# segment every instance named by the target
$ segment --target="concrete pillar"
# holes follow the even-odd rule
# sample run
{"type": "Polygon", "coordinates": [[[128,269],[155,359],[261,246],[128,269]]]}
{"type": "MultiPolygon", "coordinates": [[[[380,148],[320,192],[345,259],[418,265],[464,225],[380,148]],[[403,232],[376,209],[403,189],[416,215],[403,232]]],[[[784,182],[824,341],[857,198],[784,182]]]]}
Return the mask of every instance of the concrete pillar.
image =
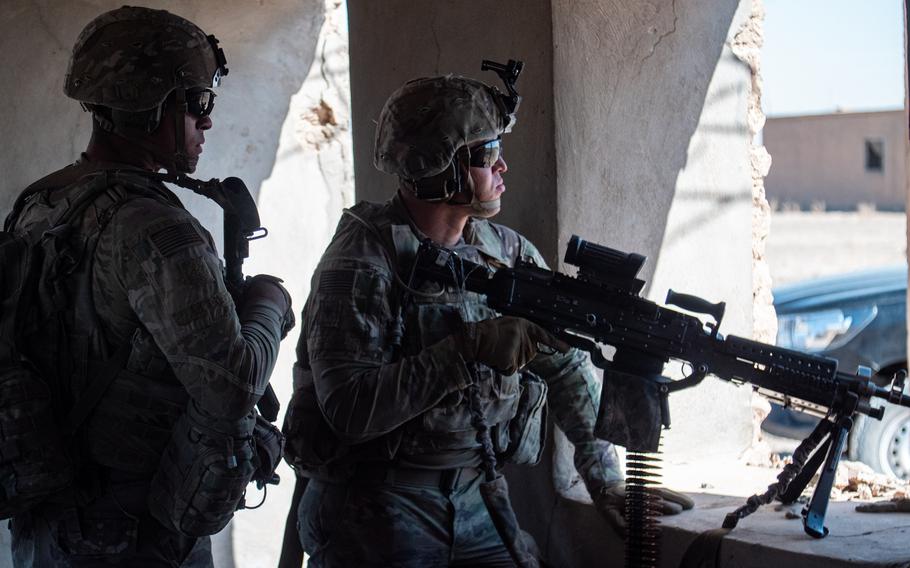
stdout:
{"type": "MultiPolygon", "coordinates": [[[[676,1],[598,0],[506,1],[493,4],[472,0],[419,3],[394,0],[381,3],[352,1],[349,6],[356,193],[358,199],[383,200],[394,192],[395,180],[371,167],[373,126],[386,97],[403,82],[415,77],[454,72],[498,84],[498,77],[479,71],[480,59],[522,59],[526,66],[518,87],[524,98],[515,129],[503,141],[509,168],[500,220],[531,238],[555,267],[571,234],[650,257],[643,275],[650,281],[646,296],[662,303],[668,288],[728,302],[722,332],[751,338],[753,311],[753,178],[762,176],[749,147],[755,128],[748,121],[756,106],[750,48],[755,48],[753,4],[750,0],[712,0],[695,5],[676,1]]],[[[567,459],[570,454],[564,442],[557,444],[554,462],[531,470],[510,470],[514,502],[523,526],[531,531],[557,565],[593,565],[618,546],[588,508],[565,501],[564,496],[578,496],[567,459]],[[560,496],[554,496],[550,474],[555,476],[560,496]]],[[[675,395],[671,401],[673,428],[664,435],[665,456],[675,462],[711,457],[735,460],[751,441],[750,391],[710,379],[696,389],[675,395]]]]}

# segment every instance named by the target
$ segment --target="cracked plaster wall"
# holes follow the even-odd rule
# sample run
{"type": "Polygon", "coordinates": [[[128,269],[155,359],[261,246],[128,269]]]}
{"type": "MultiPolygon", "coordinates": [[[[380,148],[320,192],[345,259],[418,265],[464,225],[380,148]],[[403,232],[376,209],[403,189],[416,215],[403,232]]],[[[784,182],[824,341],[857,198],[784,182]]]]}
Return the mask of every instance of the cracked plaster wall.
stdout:
{"type": "MultiPolygon", "coordinates": [[[[624,250],[640,252],[649,258],[644,270],[648,298],[662,303],[669,288],[728,303],[721,331],[748,337],[752,336],[752,170],[750,164],[748,112],[752,78],[750,68],[734,53],[733,44],[751,14],[750,1],[716,0],[696,5],[670,0],[654,2],[556,0],[554,4],[554,70],[559,242],[566,242],[572,233],[624,250]]],[[[751,440],[748,404],[750,392],[711,378],[697,388],[671,396],[672,428],[663,435],[666,458],[682,461],[708,455],[739,455],[751,440]]],[[[668,366],[667,373],[680,376],[676,366],[668,366]]]]}

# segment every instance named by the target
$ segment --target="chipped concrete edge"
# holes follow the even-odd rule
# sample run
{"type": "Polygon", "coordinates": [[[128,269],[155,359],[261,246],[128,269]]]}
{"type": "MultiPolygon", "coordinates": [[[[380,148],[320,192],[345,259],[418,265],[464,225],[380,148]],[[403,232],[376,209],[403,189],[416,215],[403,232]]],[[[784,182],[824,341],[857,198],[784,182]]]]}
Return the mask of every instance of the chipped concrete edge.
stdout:
{"type": "MultiPolygon", "coordinates": [[[[763,25],[765,14],[763,0],[751,0],[749,15],[734,36],[731,48],[734,55],[748,67],[751,77],[748,99],[747,124],[750,136],[749,153],[752,183],[752,250],[753,336],[756,340],[768,343],[775,343],[777,331],[777,317],[773,306],[772,281],[765,253],[767,240],[770,230],[771,209],[765,193],[764,180],[771,168],[771,157],[763,145],[756,141],[765,123],[765,117],[761,105],[762,88],[761,61],[761,50],[764,42],[763,25]]],[[[762,441],[760,425],[770,411],[770,406],[766,399],[754,393],[752,397],[753,429],[753,442],[742,457],[748,462],[763,462],[768,455],[768,445],[762,441]]]]}

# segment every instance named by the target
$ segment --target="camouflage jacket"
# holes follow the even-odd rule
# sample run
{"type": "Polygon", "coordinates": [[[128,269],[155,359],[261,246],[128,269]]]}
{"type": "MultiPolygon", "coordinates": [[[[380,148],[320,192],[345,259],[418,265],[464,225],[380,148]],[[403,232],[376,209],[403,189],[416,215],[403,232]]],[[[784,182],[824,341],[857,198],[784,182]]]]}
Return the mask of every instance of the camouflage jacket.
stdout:
{"type": "MultiPolygon", "coordinates": [[[[461,321],[478,321],[497,316],[476,293],[448,289],[440,294],[438,284],[426,283],[416,290],[406,285],[421,236],[411,223],[399,196],[383,204],[360,203],[344,215],[313,276],[311,292],[304,310],[301,352],[308,357],[320,410],[343,444],[368,446],[378,441],[400,463],[429,467],[460,465],[479,462],[478,444],[463,390],[477,378],[448,339],[461,321]]],[[[601,387],[586,354],[574,349],[567,354],[539,355],[527,368],[549,383],[548,401],[557,423],[576,447],[574,461],[589,490],[595,491],[606,482],[621,478],[614,446],[593,436],[601,387]]],[[[493,268],[513,265],[519,257],[545,265],[536,247],[515,231],[485,220],[471,219],[455,251],[466,258],[493,268]]],[[[502,376],[478,363],[485,415],[494,432],[514,416],[518,394],[518,375],[502,376]]]]}
{"type": "Polygon", "coordinates": [[[45,374],[55,375],[63,391],[62,398],[72,403],[91,381],[92,369],[126,343],[130,345],[128,360],[84,425],[80,437],[91,461],[111,468],[145,474],[154,474],[175,422],[191,397],[201,411],[226,420],[246,417],[263,393],[277,355],[283,313],[257,310],[256,314],[240,318],[223,281],[222,266],[211,236],[164,185],[131,168],[112,164],[94,164],[81,161],[38,182],[43,189],[27,200],[15,225],[15,231],[31,231],[46,226],[65,205],[78,197],[97,175],[106,175],[109,189],[87,208],[80,227],[94,241],[94,257],[77,259],[74,271],[62,281],[69,306],[62,329],[38,330],[23,349],[45,374]],[[42,349],[42,333],[65,333],[68,359],[42,349]],[[88,303],[75,292],[80,278],[89,284],[88,303]]]}

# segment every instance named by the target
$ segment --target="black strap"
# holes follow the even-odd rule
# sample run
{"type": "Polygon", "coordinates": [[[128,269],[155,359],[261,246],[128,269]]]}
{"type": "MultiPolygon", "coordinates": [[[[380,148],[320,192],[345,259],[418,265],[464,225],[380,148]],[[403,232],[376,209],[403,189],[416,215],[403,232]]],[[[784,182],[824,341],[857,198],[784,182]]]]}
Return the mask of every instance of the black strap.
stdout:
{"type": "Polygon", "coordinates": [[[114,355],[99,366],[89,365],[89,372],[93,372],[94,376],[91,381],[69,413],[68,420],[71,432],[75,433],[78,428],[97,405],[115,378],[126,366],[131,349],[131,342],[127,342],[118,348],[114,355]]]}
{"type": "Polygon", "coordinates": [[[680,563],[679,568],[720,568],[721,564],[720,551],[723,538],[729,533],[731,529],[720,528],[706,531],[699,534],[686,550],[680,563]]]}
{"type": "Polygon", "coordinates": [[[290,507],[286,519],[283,539],[278,568],[300,568],[303,564],[303,559],[304,553],[301,545],[297,528],[298,516],[298,507],[310,479],[296,475],[296,481],[290,507]]]}

